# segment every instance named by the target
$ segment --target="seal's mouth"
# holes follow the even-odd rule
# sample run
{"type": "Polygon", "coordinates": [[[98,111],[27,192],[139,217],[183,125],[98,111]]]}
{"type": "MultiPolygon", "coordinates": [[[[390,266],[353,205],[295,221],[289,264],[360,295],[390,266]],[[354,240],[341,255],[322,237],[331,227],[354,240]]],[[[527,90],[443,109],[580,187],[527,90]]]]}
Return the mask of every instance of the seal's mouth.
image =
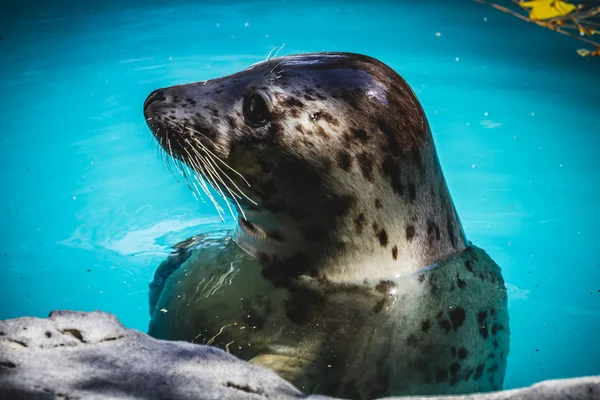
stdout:
{"type": "Polygon", "coordinates": [[[244,219],[244,210],[241,204],[250,205],[258,204],[248,196],[245,192],[250,186],[249,182],[237,171],[218,155],[214,139],[209,132],[214,132],[201,122],[202,126],[190,125],[184,120],[177,119],[170,114],[171,106],[166,104],[164,90],[153,91],[144,102],[144,114],[148,126],[157,142],[159,150],[167,169],[174,173],[178,172],[186,183],[196,199],[204,201],[206,197],[214,206],[223,221],[224,215],[228,212],[236,219],[231,202],[244,219]],[[225,202],[226,208],[222,207],[222,203],[216,200],[221,197],[225,202]]]}
{"type": "Polygon", "coordinates": [[[238,223],[236,228],[234,237],[236,242],[240,248],[252,256],[261,259],[275,255],[286,256],[285,239],[279,232],[270,232],[264,229],[255,223],[243,218],[238,218],[238,223]]]}
{"type": "Polygon", "coordinates": [[[281,242],[277,236],[267,232],[263,229],[254,223],[242,218],[238,219],[239,230],[246,236],[256,241],[260,241],[266,243],[270,243],[281,242]]]}

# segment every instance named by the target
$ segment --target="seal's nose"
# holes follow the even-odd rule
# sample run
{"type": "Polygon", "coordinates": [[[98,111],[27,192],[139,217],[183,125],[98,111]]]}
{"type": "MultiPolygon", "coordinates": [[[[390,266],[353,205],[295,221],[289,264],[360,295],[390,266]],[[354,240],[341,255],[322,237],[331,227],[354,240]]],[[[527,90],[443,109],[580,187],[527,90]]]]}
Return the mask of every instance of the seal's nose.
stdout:
{"type": "Polygon", "coordinates": [[[167,100],[162,89],[157,89],[159,90],[154,90],[147,98],[144,103],[144,112],[147,112],[148,108],[153,104],[157,102],[163,101],[167,100]]]}

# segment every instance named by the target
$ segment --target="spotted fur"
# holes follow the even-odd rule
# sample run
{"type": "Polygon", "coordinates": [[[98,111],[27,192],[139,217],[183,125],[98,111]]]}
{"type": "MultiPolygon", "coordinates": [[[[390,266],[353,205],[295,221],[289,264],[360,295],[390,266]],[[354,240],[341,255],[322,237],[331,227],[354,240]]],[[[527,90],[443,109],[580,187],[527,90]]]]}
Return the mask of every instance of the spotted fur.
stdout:
{"type": "MultiPolygon", "coordinates": [[[[499,389],[502,383],[508,350],[508,323],[504,285],[497,265],[481,250],[468,246],[437,157],[429,125],[419,102],[407,83],[388,66],[370,57],[346,53],[321,53],[281,57],[263,62],[231,76],[154,91],[143,106],[149,126],[164,150],[194,169],[193,156],[216,157],[233,172],[213,184],[235,202],[241,215],[234,242],[258,260],[246,268],[246,279],[234,281],[209,300],[180,302],[195,297],[211,275],[224,272],[199,258],[186,262],[187,268],[166,267],[153,296],[156,301],[152,307],[179,310],[175,313],[153,313],[150,334],[169,339],[211,338],[215,333],[224,336],[216,345],[234,342],[241,345],[232,353],[275,370],[303,389],[341,397],[370,398],[393,394],[456,393],[499,389]],[[222,331],[223,323],[241,322],[253,328],[241,333],[222,331]],[[249,100],[258,96],[264,104],[257,115],[249,114],[249,100]],[[227,191],[226,179],[244,190],[244,198],[227,191]],[[165,285],[163,275],[173,274],[165,285]]],[[[197,254],[213,251],[204,246],[197,254]]]]}

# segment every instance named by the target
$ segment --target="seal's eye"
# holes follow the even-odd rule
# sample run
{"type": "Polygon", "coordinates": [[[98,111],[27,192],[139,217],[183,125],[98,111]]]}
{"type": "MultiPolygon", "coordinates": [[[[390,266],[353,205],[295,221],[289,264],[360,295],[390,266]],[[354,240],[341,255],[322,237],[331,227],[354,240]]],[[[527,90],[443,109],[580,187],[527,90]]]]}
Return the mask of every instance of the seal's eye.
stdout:
{"type": "Polygon", "coordinates": [[[270,118],[270,112],[264,97],[257,93],[253,93],[245,97],[243,107],[243,113],[245,121],[247,124],[253,127],[258,127],[262,126],[266,124],[270,118]]]}

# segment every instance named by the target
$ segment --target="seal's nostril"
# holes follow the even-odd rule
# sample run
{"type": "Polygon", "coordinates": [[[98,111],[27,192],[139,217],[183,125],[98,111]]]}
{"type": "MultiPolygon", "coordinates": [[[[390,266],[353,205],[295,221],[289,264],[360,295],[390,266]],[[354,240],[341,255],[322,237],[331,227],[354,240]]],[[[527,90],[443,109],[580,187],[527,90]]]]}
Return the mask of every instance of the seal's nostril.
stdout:
{"type": "Polygon", "coordinates": [[[144,111],[148,111],[146,110],[154,103],[161,101],[165,101],[166,99],[163,89],[159,89],[154,91],[149,95],[145,101],[144,106],[144,111]]]}

